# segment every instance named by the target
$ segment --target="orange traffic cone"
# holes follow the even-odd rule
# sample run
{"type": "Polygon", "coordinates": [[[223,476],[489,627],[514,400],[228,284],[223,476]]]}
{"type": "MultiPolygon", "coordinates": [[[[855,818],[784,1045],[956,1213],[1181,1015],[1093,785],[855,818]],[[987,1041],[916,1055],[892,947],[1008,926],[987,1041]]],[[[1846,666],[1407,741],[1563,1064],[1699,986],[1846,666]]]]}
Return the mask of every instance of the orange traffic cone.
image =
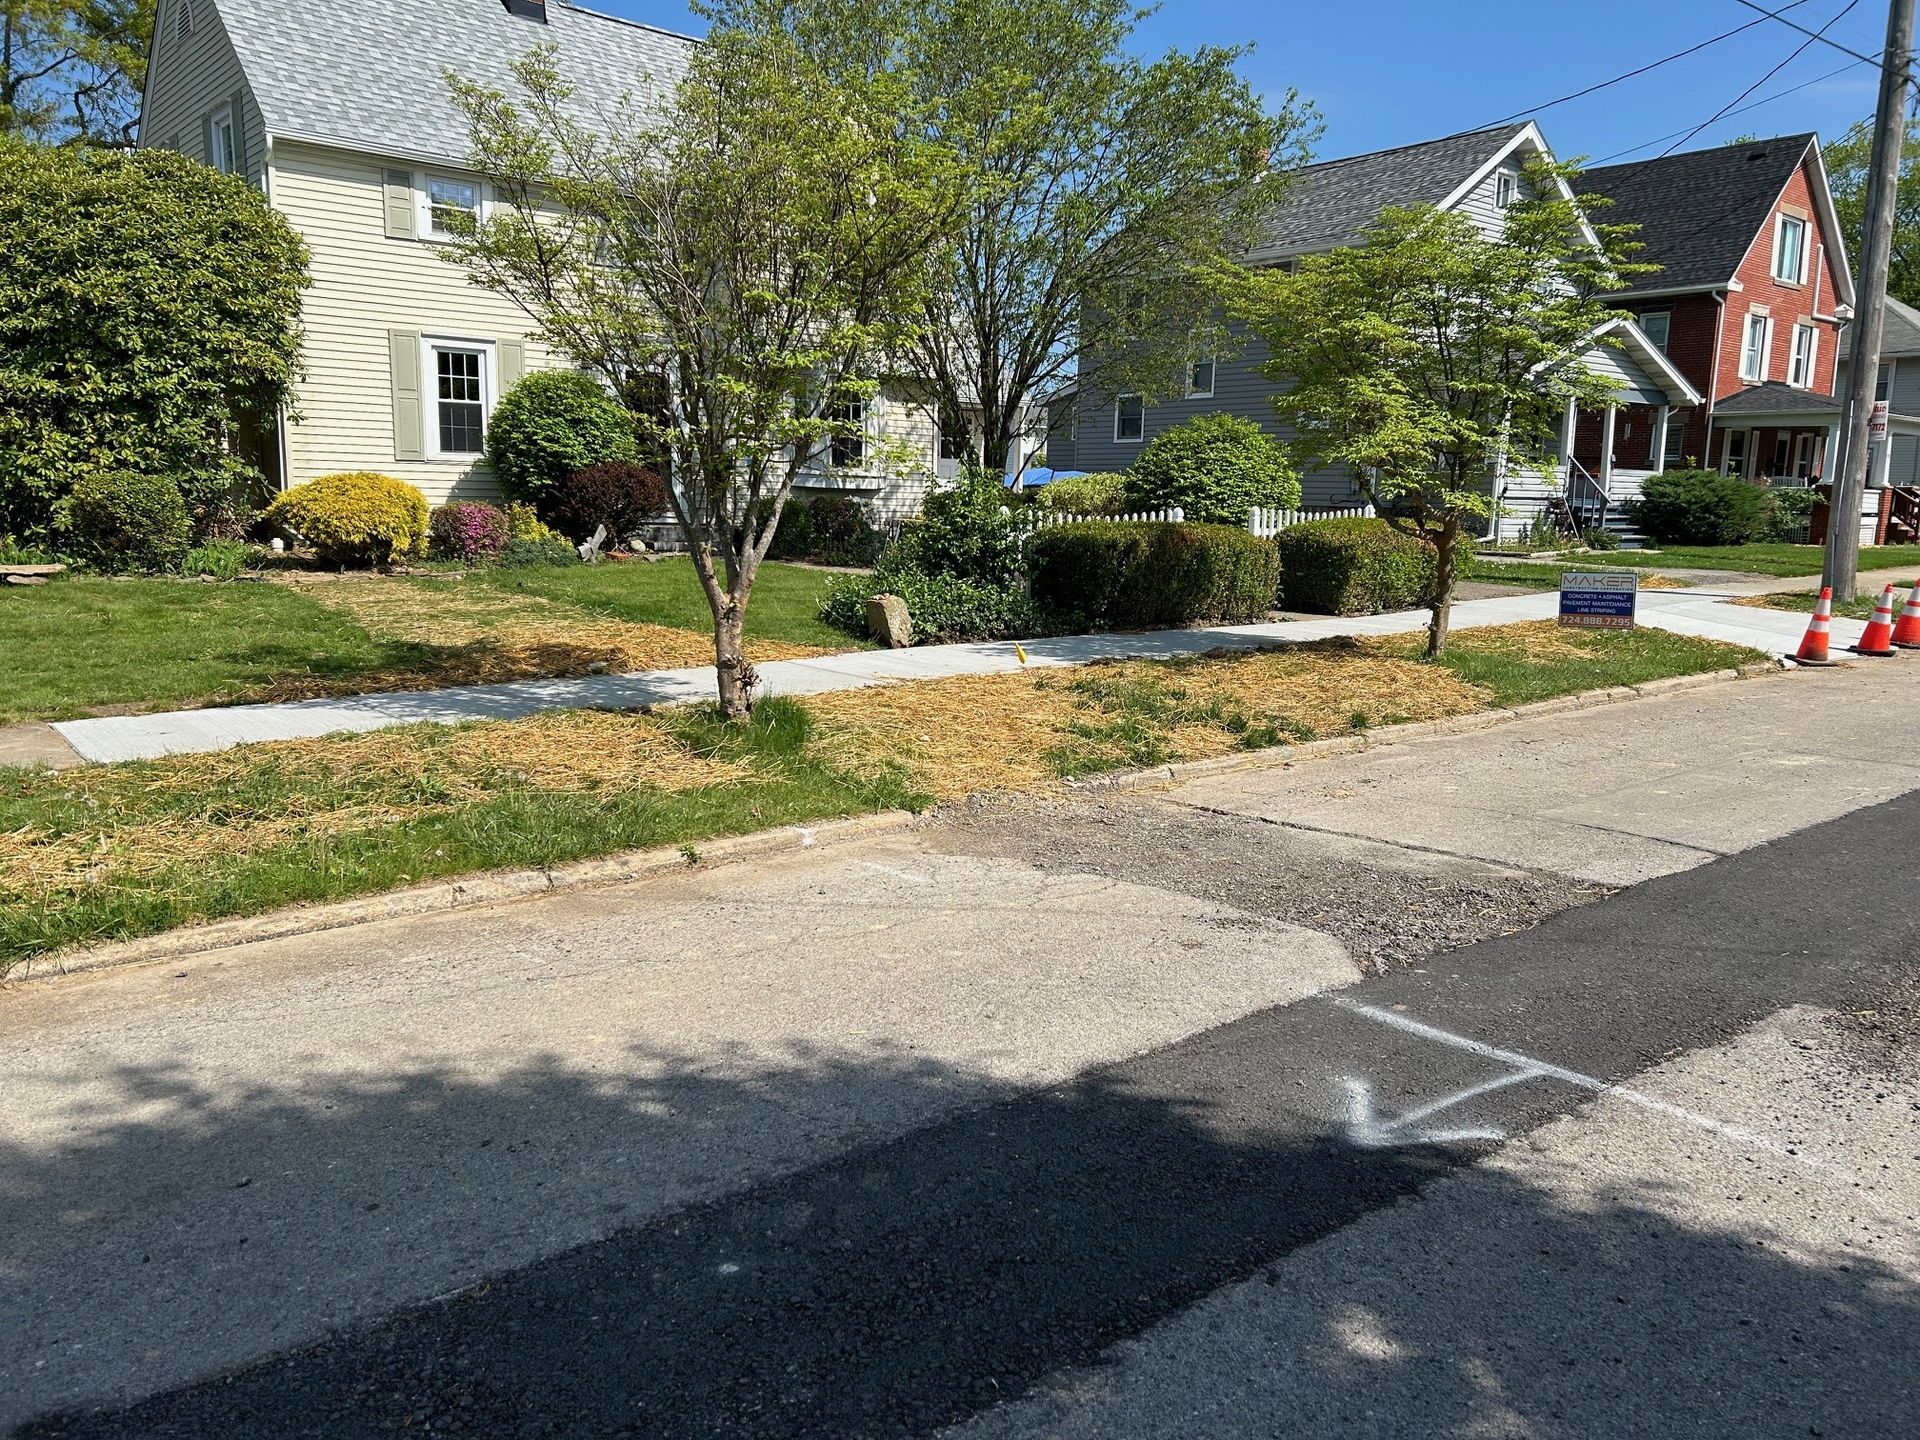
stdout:
{"type": "Polygon", "coordinates": [[[1832,602],[1831,587],[1823,587],[1819,595],[1817,606],[1798,651],[1789,658],[1799,665],[1813,667],[1833,666],[1837,663],[1829,658],[1829,638],[1832,602]]]}
{"type": "Polygon", "coordinates": [[[1920,649],[1920,580],[1916,582],[1893,629],[1892,642],[1897,648],[1910,649],[1920,649]]]}
{"type": "Polygon", "coordinates": [[[1858,643],[1849,648],[1855,653],[1862,656],[1880,658],[1892,657],[1897,653],[1891,644],[1894,585],[1888,584],[1884,589],[1873,615],[1858,643]]]}

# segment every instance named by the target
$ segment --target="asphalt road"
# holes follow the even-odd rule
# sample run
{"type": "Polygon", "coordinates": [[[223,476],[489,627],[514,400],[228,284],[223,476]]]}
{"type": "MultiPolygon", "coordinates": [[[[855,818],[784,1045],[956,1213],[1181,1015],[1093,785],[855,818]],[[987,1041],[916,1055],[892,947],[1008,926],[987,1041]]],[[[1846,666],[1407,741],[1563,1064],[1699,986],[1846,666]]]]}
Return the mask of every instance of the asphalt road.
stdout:
{"type": "Polygon", "coordinates": [[[1915,1258],[1920,1102],[1906,1064],[1916,927],[1910,904],[1888,901],[1889,864],[1920,834],[1920,796],[1872,807],[1317,997],[1301,998],[640,1223],[266,1361],[125,1405],[31,1419],[20,1436],[392,1435],[910,1436],[961,1424],[984,1434],[1904,1435],[1920,1420],[1920,1268],[1915,1258]],[[1796,1083],[1812,1096],[1864,1084],[1874,1122],[1852,1147],[1806,1138],[1763,1091],[1796,1083]],[[1850,1040],[1797,1078],[1779,1070],[1783,1049],[1865,1012],[1886,1022],[1873,1056],[1850,1040]],[[1576,1180],[1625,1148],[1656,1168],[1580,1191],[1576,1180]],[[1746,1187],[1800,1197],[1762,1226],[1743,1210],[1746,1187]],[[1424,1254],[1361,1240],[1418,1219],[1424,1254]],[[1478,1236],[1437,1286],[1435,1241],[1478,1236]],[[1337,1340],[1339,1385],[1302,1366],[1337,1340]],[[1407,1360],[1402,1330],[1417,1310],[1426,1365],[1407,1360]],[[1833,1219],[1834,1198],[1851,1219],[1836,1237],[1791,1228],[1833,1219]],[[1658,1388],[1633,1367],[1664,1356],[1658,1388]],[[1506,1329],[1477,1325],[1497,1299],[1506,1329]],[[1551,1183],[1517,1159],[1561,1167],[1551,1183]],[[1300,1385],[1247,1388],[1290,1372],[1300,1385]]]}

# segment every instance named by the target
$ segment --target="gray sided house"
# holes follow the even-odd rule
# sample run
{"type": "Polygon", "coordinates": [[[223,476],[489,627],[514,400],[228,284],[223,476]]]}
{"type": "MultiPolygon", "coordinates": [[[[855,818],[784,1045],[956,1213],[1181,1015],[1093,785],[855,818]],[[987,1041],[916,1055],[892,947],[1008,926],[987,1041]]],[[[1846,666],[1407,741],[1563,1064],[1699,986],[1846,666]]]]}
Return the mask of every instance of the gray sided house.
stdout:
{"type": "MultiPolygon", "coordinates": [[[[1295,174],[1262,244],[1247,259],[1258,265],[1292,265],[1299,257],[1357,244],[1384,208],[1424,204],[1469,215],[1491,233],[1503,225],[1503,210],[1528,193],[1525,170],[1532,160],[1553,158],[1536,124],[1527,121],[1307,166],[1295,174]]],[[[1195,358],[1188,395],[1172,398],[1076,393],[1061,401],[1049,440],[1048,461],[1058,469],[1104,472],[1125,470],[1146,442],[1176,424],[1202,414],[1226,412],[1252,420],[1278,440],[1292,438],[1275,414],[1272,401],[1286,386],[1261,373],[1272,357],[1258,339],[1236,328],[1222,354],[1195,358]]],[[[1622,323],[1587,355],[1585,363],[1612,374],[1621,387],[1622,403],[1665,407],[1693,404],[1700,397],[1632,323],[1622,323]]],[[[1505,475],[1490,478],[1509,513],[1500,523],[1502,533],[1524,532],[1535,516],[1568,495],[1575,419],[1570,418],[1558,443],[1558,464],[1553,476],[1505,475]]],[[[1363,496],[1355,477],[1341,470],[1322,470],[1303,477],[1303,506],[1310,508],[1350,505],[1363,496]]]]}

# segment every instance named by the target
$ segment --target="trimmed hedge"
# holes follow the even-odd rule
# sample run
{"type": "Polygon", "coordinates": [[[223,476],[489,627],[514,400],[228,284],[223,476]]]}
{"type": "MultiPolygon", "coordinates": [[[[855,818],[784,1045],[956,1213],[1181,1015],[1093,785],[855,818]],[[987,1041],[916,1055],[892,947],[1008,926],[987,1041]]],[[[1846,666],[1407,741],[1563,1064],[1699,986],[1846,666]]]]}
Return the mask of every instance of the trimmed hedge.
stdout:
{"type": "Polygon", "coordinates": [[[165,475],[113,470],[82,475],[64,505],[64,524],[76,554],[103,573],[180,571],[189,547],[190,523],[187,507],[177,482],[165,475]]]}
{"type": "Polygon", "coordinates": [[[623,404],[592,377],[579,371],[555,370],[530,372],[503,394],[487,423],[486,458],[508,499],[531,502],[546,520],[568,533],[568,525],[580,522],[552,508],[568,478],[586,467],[636,459],[638,449],[633,421],[623,404]]]}
{"type": "Polygon", "coordinates": [[[1377,519],[1345,518],[1302,523],[1283,530],[1275,539],[1281,563],[1283,600],[1287,609],[1334,615],[1368,614],[1415,608],[1430,603],[1435,579],[1435,556],[1430,547],[1377,519]]]}
{"type": "Polygon", "coordinates": [[[311,545],[321,563],[345,567],[389,564],[393,558],[425,553],[430,513],[422,492],[407,482],[374,472],[347,472],[318,477],[279,494],[264,515],[269,524],[287,529],[311,545]]]}
{"type": "Polygon", "coordinates": [[[1725,476],[1713,470],[1679,470],[1663,472],[1645,479],[1640,498],[1630,509],[1636,524],[1652,540],[1659,544],[1740,545],[1759,539],[1774,510],[1768,490],[1735,476],[1725,476]]]}
{"type": "Polygon", "coordinates": [[[1149,441],[1125,474],[1126,509],[1143,510],[1179,506],[1189,521],[1244,525],[1253,507],[1291,508],[1300,504],[1300,481],[1283,448],[1250,419],[1223,413],[1201,415],[1174,426],[1149,441]]]}
{"type": "Polygon", "coordinates": [[[1030,637],[1042,629],[1034,604],[1018,588],[947,574],[930,574],[904,566],[863,574],[832,577],[820,613],[822,620],[856,636],[867,635],[866,602],[873,596],[888,592],[902,597],[911,616],[914,644],[997,640],[1030,637]]]}
{"type": "Polygon", "coordinates": [[[1029,587],[1037,607],[1070,625],[1132,629],[1203,622],[1246,622],[1264,619],[1275,605],[1281,578],[1280,555],[1272,543],[1230,526],[1139,522],[1091,522],[1047,529],[1033,536],[1028,548],[1029,587]]]}
{"type": "Polygon", "coordinates": [[[1127,476],[1115,473],[1088,473],[1058,477],[1034,492],[1034,503],[1042,508],[1074,515],[1099,516],[1124,513],[1126,509],[1127,476]]]}

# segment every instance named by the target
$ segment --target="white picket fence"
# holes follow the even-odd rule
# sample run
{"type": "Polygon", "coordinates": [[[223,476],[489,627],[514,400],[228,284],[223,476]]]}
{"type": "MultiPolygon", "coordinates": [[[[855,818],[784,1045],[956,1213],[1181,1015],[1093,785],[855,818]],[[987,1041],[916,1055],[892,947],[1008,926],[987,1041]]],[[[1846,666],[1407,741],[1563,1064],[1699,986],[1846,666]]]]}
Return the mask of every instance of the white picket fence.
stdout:
{"type": "Polygon", "coordinates": [[[1185,518],[1184,508],[1178,506],[1113,515],[1079,515],[1031,506],[1009,513],[1016,527],[1030,532],[1066,525],[1101,522],[1180,522],[1185,518]]]}
{"type": "Polygon", "coordinates": [[[1370,502],[1354,506],[1307,509],[1284,509],[1269,507],[1252,507],[1247,526],[1251,533],[1262,538],[1271,538],[1290,526],[1317,520],[1353,518],[1372,518],[1375,512],[1370,502]]]}
{"type": "MultiPolygon", "coordinates": [[[[1016,526],[1030,535],[1041,530],[1060,526],[1096,522],[1182,522],[1185,517],[1184,509],[1178,506],[1116,515],[1079,515],[1031,506],[1016,511],[1002,510],[1016,526]]],[[[1370,503],[1358,505],[1304,509],[1283,509],[1271,507],[1252,507],[1245,528],[1258,537],[1271,538],[1290,526],[1316,520],[1374,517],[1375,511],[1370,503]]]]}

